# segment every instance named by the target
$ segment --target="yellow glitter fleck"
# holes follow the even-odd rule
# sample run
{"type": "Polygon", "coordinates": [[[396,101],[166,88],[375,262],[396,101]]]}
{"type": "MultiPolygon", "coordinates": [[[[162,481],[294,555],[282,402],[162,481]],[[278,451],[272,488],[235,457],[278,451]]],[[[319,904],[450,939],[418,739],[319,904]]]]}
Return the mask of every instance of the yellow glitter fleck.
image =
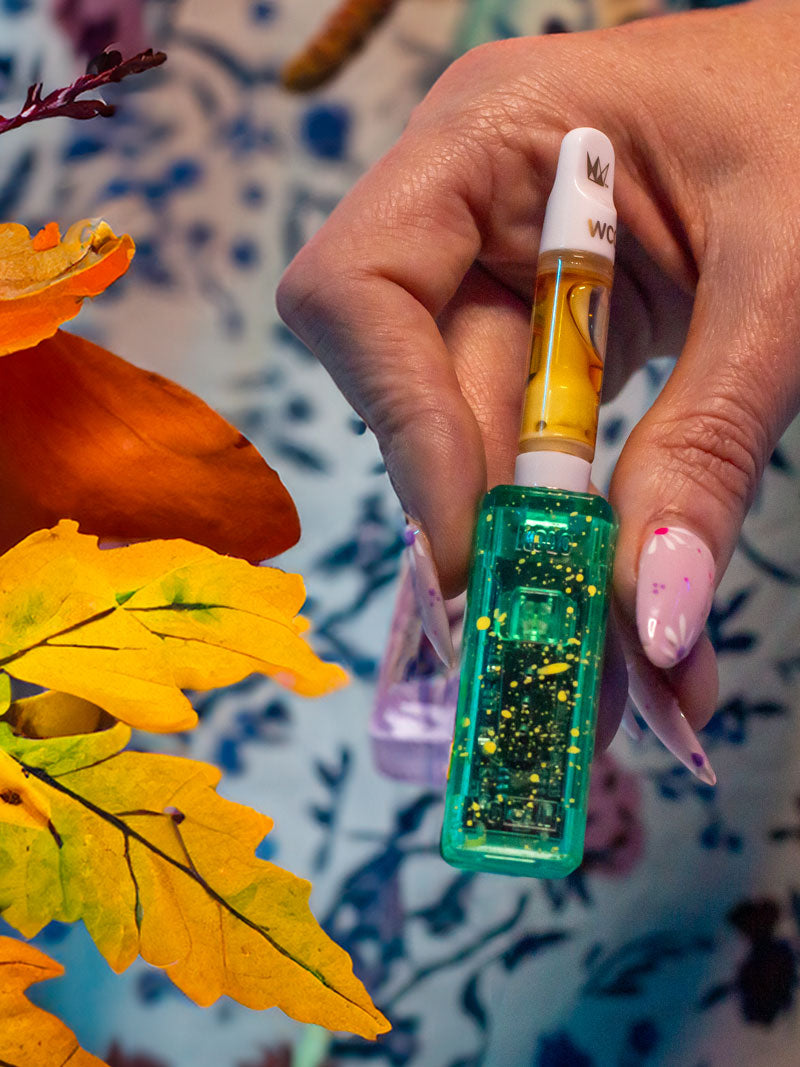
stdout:
{"type": "Polygon", "coordinates": [[[462,719],[462,727],[466,728],[470,726],[471,722],[470,717],[466,717],[462,719]]]}
{"type": "Polygon", "coordinates": [[[485,518],[486,521],[489,522],[493,520],[493,514],[488,512],[485,518]]]}
{"type": "Polygon", "coordinates": [[[587,587],[587,591],[590,597],[596,596],[597,591],[596,586],[591,584],[587,587]]]}
{"type": "Polygon", "coordinates": [[[558,690],[557,697],[558,701],[563,702],[567,701],[567,693],[563,690],[558,690]]]}
{"type": "Polygon", "coordinates": [[[571,605],[566,608],[566,613],[568,614],[572,614],[574,613],[574,609],[571,605]]]}
{"type": "Polygon", "coordinates": [[[569,669],[569,664],[565,662],[559,662],[555,663],[552,663],[546,666],[539,668],[538,675],[552,675],[561,673],[569,669]]]}
{"type": "Polygon", "coordinates": [[[532,676],[530,675],[526,675],[523,680],[524,684],[530,684],[532,681],[532,676]]]}
{"type": "Polygon", "coordinates": [[[577,754],[581,751],[580,750],[577,746],[572,745],[566,750],[570,754],[577,754]]]}
{"type": "Polygon", "coordinates": [[[571,586],[567,586],[565,589],[565,593],[569,594],[572,592],[572,588],[571,586]]]}
{"type": "Polygon", "coordinates": [[[590,523],[592,521],[592,517],[590,515],[586,515],[588,516],[585,516],[585,521],[590,523]]]}
{"type": "Polygon", "coordinates": [[[516,687],[518,686],[518,682],[515,680],[514,680],[510,682],[510,687],[516,687]]]}
{"type": "Polygon", "coordinates": [[[534,773],[530,775],[530,781],[534,783],[538,783],[540,781],[540,777],[538,774],[534,773]]]}
{"type": "Polygon", "coordinates": [[[486,630],[491,625],[491,621],[488,616],[480,616],[476,622],[476,629],[480,631],[486,630]]]}
{"type": "Polygon", "coordinates": [[[482,745],[483,751],[486,755],[491,755],[495,753],[497,747],[495,741],[488,740],[482,745]]]}
{"type": "Polygon", "coordinates": [[[570,735],[573,737],[578,737],[580,736],[580,732],[579,728],[572,728],[570,731],[570,735]]]}
{"type": "Polygon", "coordinates": [[[501,712],[502,717],[503,717],[507,719],[512,717],[512,713],[507,709],[502,709],[501,712]]]}
{"type": "Polygon", "coordinates": [[[567,641],[567,644],[574,645],[580,645],[580,640],[574,637],[570,637],[567,641]]]}
{"type": "Polygon", "coordinates": [[[576,582],[581,582],[585,579],[583,573],[579,572],[578,572],[575,577],[576,582]]]}

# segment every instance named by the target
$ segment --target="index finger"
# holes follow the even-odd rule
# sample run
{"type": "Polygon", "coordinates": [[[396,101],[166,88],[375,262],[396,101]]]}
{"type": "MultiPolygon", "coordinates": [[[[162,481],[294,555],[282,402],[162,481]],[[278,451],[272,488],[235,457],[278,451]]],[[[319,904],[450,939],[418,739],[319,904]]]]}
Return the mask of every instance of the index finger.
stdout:
{"type": "MultiPolygon", "coordinates": [[[[425,123],[423,116],[346,198],[289,267],[277,291],[278,309],[289,326],[318,356],[350,403],[376,434],[392,481],[405,510],[419,520],[429,535],[445,594],[452,595],[463,588],[477,503],[487,487],[484,445],[478,421],[459,384],[456,368],[436,322],[479,255],[490,255],[496,221],[487,219],[479,206],[492,203],[493,153],[466,120],[460,126],[425,123]]],[[[505,206],[519,249],[507,257],[506,272],[513,279],[515,258],[528,260],[518,274],[531,286],[541,212],[540,177],[528,158],[515,161],[523,189],[516,202],[505,206]],[[520,226],[513,225],[513,212],[520,211],[520,226]]],[[[497,378],[503,377],[503,352],[498,351],[497,378]]]]}

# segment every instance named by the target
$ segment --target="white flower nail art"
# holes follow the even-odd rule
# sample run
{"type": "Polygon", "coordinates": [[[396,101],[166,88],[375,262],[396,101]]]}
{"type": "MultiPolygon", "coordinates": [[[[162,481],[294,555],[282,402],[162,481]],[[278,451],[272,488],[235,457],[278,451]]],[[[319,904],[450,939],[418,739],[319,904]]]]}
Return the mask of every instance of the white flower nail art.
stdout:
{"type": "Polygon", "coordinates": [[[715,567],[711,552],[702,540],[690,531],[679,527],[660,526],[655,528],[644,546],[640,557],[636,601],[637,625],[643,650],[652,663],[661,668],[671,668],[690,652],[705,623],[713,592],[715,567]]]}
{"type": "Polygon", "coordinates": [[[671,551],[675,551],[680,546],[684,546],[689,544],[689,538],[693,535],[688,535],[686,531],[667,527],[658,527],[654,531],[646,552],[653,555],[658,547],[662,546],[671,551]]]}

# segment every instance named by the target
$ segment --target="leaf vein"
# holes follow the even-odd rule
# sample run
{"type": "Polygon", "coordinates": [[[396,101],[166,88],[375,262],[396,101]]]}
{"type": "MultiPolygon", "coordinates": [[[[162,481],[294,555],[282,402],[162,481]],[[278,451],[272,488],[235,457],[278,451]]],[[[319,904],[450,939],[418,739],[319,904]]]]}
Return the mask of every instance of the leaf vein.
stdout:
{"type": "Polygon", "coordinates": [[[86,808],[99,818],[113,825],[125,838],[131,837],[160,858],[165,863],[172,866],[196,882],[207,895],[223,910],[252,930],[261,937],[278,953],[314,977],[320,984],[364,1014],[368,1014],[361,1005],[331,985],[320,972],[298,959],[270,935],[265,928],[247,917],[222,896],[195,870],[170,856],[151,841],[130,827],[120,818],[103,809],[50,776],[43,769],[25,764],[17,758],[13,757],[32,775],[55,790],[64,794],[80,805],[86,808]]]}
{"type": "Polygon", "coordinates": [[[24,648],[18,650],[7,657],[0,659],[0,668],[37,648],[60,636],[74,631],[86,626],[90,623],[99,620],[108,616],[119,609],[114,606],[78,622],[44,638],[42,640],[24,648]]]}

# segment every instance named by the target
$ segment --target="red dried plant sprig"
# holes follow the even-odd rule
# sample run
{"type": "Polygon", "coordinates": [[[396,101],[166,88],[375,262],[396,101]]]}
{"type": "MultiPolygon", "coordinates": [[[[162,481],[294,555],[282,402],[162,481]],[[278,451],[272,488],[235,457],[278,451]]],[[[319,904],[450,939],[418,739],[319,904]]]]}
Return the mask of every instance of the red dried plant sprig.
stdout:
{"type": "Polygon", "coordinates": [[[55,90],[42,98],[42,83],[37,83],[29,87],[24,105],[18,114],[7,118],[0,115],[0,134],[34,121],[59,116],[65,116],[78,119],[89,119],[99,115],[106,117],[113,115],[115,108],[101,99],[77,100],[82,94],[94,91],[105,85],[120,81],[127,76],[140,73],[161,65],[167,59],[166,54],[148,49],[124,61],[119,51],[102,52],[90,65],[90,72],[79,77],[71,85],[55,90]]]}

